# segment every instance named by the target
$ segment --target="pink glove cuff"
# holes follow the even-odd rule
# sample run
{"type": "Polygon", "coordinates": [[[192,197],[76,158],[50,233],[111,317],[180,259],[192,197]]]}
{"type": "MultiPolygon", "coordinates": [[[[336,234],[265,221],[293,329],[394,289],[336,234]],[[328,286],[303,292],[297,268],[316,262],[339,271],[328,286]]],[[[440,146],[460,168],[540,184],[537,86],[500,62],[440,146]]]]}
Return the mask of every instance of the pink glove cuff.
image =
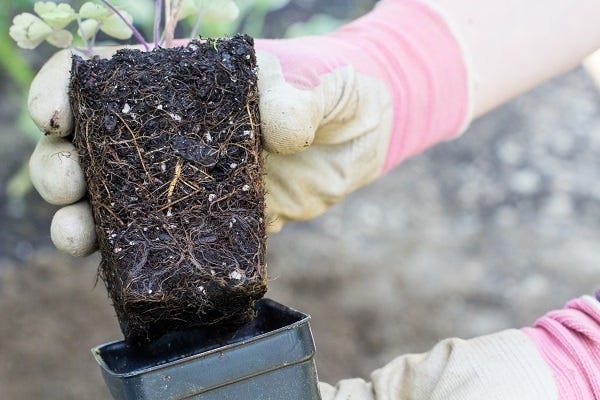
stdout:
{"type": "Polygon", "coordinates": [[[532,328],[524,328],[523,331],[529,336],[548,365],[553,372],[561,400],[583,400],[600,399],[600,303],[590,296],[570,301],[562,310],[553,311],[538,320],[532,328]]]}
{"type": "Polygon", "coordinates": [[[256,42],[257,48],[274,54],[279,58],[286,81],[301,88],[312,89],[320,83],[320,76],[342,66],[352,66],[357,72],[378,78],[390,89],[394,108],[392,133],[382,174],[406,158],[417,154],[433,144],[456,136],[468,124],[469,112],[468,78],[463,54],[459,44],[443,18],[429,7],[416,0],[382,0],[372,12],[327,36],[280,40],[260,40],[256,42]]]}

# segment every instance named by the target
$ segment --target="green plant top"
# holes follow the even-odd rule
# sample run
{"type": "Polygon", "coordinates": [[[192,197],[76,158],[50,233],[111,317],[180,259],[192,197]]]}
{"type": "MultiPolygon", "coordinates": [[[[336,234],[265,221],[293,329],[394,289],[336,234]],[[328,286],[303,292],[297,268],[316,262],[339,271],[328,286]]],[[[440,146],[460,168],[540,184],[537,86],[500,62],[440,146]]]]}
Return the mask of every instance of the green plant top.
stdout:
{"type": "MultiPolygon", "coordinates": [[[[20,48],[33,49],[45,41],[58,48],[73,48],[74,34],[80,37],[85,47],[77,49],[92,56],[96,35],[100,32],[119,40],[126,40],[134,36],[148,51],[151,47],[133,24],[133,17],[124,10],[114,6],[107,0],[97,2],[90,1],[83,4],[77,12],[70,4],[47,1],[34,3],[34,13],[22,13],[14,17],[9,33],[20,48]],[[75,33],[70,27],[76,21],[75,33]]],[[[236,19],[240,11],[233,0],[155,0],[156,7],[153,39],[154,47],[162,46],[171,47],[177,22],[188,17],[196,16],[191,36],[193,38],[201,20],[218,21],[230,21],[236,19]],[[165,17],[161,35],[160,31],[161,19],[163,12],[165,17]]]]}

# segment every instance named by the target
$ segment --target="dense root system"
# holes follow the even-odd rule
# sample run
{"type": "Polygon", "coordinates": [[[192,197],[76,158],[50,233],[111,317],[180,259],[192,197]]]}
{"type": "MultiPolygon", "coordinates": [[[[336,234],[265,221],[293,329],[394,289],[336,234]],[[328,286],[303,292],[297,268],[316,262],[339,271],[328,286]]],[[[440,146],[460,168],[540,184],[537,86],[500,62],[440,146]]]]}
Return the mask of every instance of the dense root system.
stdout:
{"type": "Polygon", "coordinates": [[[252,318],[252,304],[266,292],[264,208],[261,168],[256,63],[252,39],[246,36],[203,42],[195,41],[182,48],[157,49],[150,52],[120,50],[110,60],[73,58],[70,94],[75,120],[74,142],[80,152],[95,220],[102,258],[99,271],[111,297],[125,338],[131,343],[145,343],[169,331],[198,326],[233,326],[252,318]]]}

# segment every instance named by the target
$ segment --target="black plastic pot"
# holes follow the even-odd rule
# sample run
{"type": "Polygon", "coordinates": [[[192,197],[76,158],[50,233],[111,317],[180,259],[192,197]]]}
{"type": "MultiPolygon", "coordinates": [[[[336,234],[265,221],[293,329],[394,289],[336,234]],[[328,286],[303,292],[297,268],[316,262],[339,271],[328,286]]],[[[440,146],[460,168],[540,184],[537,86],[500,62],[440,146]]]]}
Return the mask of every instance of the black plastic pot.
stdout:
{"type": "Polygon", "coordinates": [[[114,399],[119,400],[175,400],[184,399],[221,400],[235,399],[260,400],[320,400],[316,370],[313,357],[315,349],[309,325],[309,316],[268,299],[264,299],[255,304],[256,318],[226,337],[216,337],[211,329],[195,330],[167,335],[141,351],[129,348],[123,341],[108,343],[91,350],[100,365],[104,379],[114,399]]]}

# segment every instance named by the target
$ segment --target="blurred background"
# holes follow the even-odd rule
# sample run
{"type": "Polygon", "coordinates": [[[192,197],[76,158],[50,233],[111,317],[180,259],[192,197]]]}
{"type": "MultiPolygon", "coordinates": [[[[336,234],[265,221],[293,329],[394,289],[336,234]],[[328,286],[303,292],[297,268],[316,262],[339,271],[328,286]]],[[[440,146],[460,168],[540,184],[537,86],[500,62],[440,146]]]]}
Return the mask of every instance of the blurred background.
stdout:
{"type": "MultiPolygon", "coordinates": [[[[370,371],[402,353],[425,351],[442,338],[456,336],[465,338],[530,324],[545,312],[563,305],[567,300],[600,288],[600,161],[600,97],[588,72],[580,68],[545,84],[474,122],[461,138],[440,145],[408,161],[378,181],[352,195],[321,218],[305,223],[291,224],[269,239],[270,297],[311,314],[320,379],[333,382],[345,377],[368,377],[370,371]]],[[[49,238],[49,224],[56,207],[46,205],[30,186],[26,162],[40,134],[29,120],[25,107],[29,81],[54,49],[44,45],[34,52],[18,50],[7,34],[13,15],[32,9],[33,0],[7,0],[0,9],[0,263],[0,399],[109,399],[99,370],[89,351],[90,347],[122,337],[102,283],[96,281],[97,255],[77,260],[54,251],[49,238]]],[[[368,11],[375,1],[353,0],[239,0],[241,16],[235,23],[204,23],[199,33],[216,36],[239,31],[265,37],[281,37],[326,32],[368,11]]],[[[151,0],[120,3],[134,15],[141,31],[149,32],[152,22],[151,0]]]]}

